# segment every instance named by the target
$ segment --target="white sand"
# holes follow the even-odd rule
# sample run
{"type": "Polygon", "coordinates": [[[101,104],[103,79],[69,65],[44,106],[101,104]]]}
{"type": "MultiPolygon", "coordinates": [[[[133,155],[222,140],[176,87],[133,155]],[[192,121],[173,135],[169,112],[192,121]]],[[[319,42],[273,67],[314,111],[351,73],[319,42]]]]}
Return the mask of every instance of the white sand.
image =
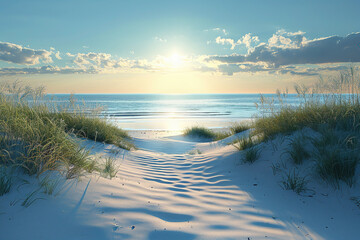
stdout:
{"type": "MultiPolygon", "coordinates": [[[[36,188],[31,184],[25,184],[0,197],[0,240],[23,239],[57,239],[61,240],[70,239],[164,239],[168,240],[185,239],[359,239],[360,210],[349,197],[360,196],[359,186],[349,189],[343,186],[342,190],[335,190],[314,177],[309,186],[312,190],[299,196],[295,192],[283,190],[280,186],[281,174],[274,175],[271,166],[282,158],[286,159],[283,153],[288,141],[279,139],[272,143],[262,144],[261,158],[252,165],[240,164],[241,153],[226,143],[232,141],[234,137],[215,143],[208,143],[193,141],[180,136],[172,136],[173,132],[159,131],[137,131],[132,133],[140,150],[130,152],[124,151],[116,156],[121,168],[116,177],[111,180],[100,177],[94,174],[83,177],[80,183],[66,181],[64,188],[58,196],[50,196],[39,193],[35,196],[40,197],[28,209],[20,205],[28,192],[36,188]],[[197,148],[202,154],[191,155],[186,153],[197,148]],[[69,188],[70,183],[74,184],[69,188]]],[[[111,155],[110,150],[113,146],[86,141],[88,147],[94,147],[93,152],[99,155],[111,155]]],[[[310,173],[306,164],[301,170],[306,174],[310,173]]],[[[31,182],[36,182],[32,177],[26,177],[31,182]]]]}

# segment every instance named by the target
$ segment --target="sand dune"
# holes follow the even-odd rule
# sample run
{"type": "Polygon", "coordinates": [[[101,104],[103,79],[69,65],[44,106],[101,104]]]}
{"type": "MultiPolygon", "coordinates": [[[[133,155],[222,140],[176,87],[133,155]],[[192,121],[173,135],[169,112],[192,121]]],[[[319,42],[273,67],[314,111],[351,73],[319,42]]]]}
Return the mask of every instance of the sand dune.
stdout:
{"type": "MultiPolygon", "coordinates": [[[[18,198],[24,198],[24,193],[31,190],[30,185],[23,186],[2,197],[0,204],[0,238],[5,240],[16,239],[167,239],[173,240],[180,239],[354,239],[360,231],[357,227],[360,219],[360,209],[348,199],[352,193],[344,189],[342,193],[327,186],[312,186],[313,194],[300,196],[293,192],[283,190],[279,185],[278,178],[272,174],[271,164],[279,158],[279,153],[272,150],[270,144],[264,145],[260,159],[252,165],[241,164],[239,151],[227,143],[237,136],[217,142],[199,142],[179,136],[173,136],[168,132],[145,131],[132,132],[139,150],[131,152],[123,151],[116,156],[120,169],[116,177],[110,180],[93,174],[83,177],[81,182],[65,182],[62,192],[57,196],[45,196],[46,200],[39,199],[26,209],[18,204],[9,205],[18,198]],[[201,153],[189,154],[193,149],[198,149],[201,153]]],[[[93,149],[94,154],[110,156],[113,146],[87,141],[86,144],[93,149]]]]}

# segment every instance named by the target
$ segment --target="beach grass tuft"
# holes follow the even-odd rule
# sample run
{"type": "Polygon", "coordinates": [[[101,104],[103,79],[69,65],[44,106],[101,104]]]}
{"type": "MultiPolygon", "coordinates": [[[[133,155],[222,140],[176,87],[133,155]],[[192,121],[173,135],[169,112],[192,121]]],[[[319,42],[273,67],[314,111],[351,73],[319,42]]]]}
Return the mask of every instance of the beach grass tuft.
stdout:
{"type": "Polygon", "coordinates": [[[116,163],[115,159],[111,157],[107,157],[106,159],[105,157],[105,161],[103,166],[102,175],[107,178],[111,179],[116,176],[117,172],[118,172],[119,168],[116,164],[116,163]]]}
{"type": "Polygon", "coordinates": [[[353,139],[353,137],[347,136],[340,136],[339,137],[340,133],[336,134],[333,129],[327,129],[319,139],[313,141],[316,149],[315,155],[315,159],[317,170],[320,176],[326,181],[332,184],[337,188],[341,187],[340,186],[340,180],[351,186],[354,184],[356,167],[359,162],[359,147],[348,139],[353,139]]]}
{"type": "Polygon", "coordinates": [[[287,153],[292,161],[296,164],[302,164],[304,160],[310,157],[310,155],[308,151],[306,150],[304,146],[305,142],[305,137],[301,135],[299,136],[295,136],[292,140],[291,138],[289,145],[289,149],[284,153],[287,153]]]}
{"type": "Polygon", "coordinates": [[[198,126],[194,126],[192,127],[186,128],[183,133],[184,136],[186,136],[198,138],[202,138],[210,140],[219,140],[223,139],[232,135],[230,132],[215,132],[210,129],[203,127],[198,126]]]}
{"type": "Polygon", "coordinates": [[[53,172],[48,172],[45,176],[41,176],[41,178],[39,182],[40,188],[42,189],[42,193],[44,193],[50,195],[57,195],[57,193],[59,193],[61,189],[59,189],[61,184],[62,180],[61,176],[53,174],[55,173],[53,172]]]}
{"type": "Polygon", "coordinates": [[[0,196],[1,196],[9,192],[11,188],[12,184],[12,178],[8,171],[9,170],[4,167],[0,166],[0,196]]]}
{"type": "Polygon", "coordinates": [[[292,171],[290,171],[286,174],[281,183],[283,188],[286,190],[291,190],[298,194],[299,194],[307,190],[307,182],[305,177],[301,177],[298,172],[297,173],[295,169],[292,171]]]}
{"type": "Polygon", "coordinates": [[[185,129],[183,134],[186,136],[193,137],[204,138],[214,140],[216,136],[214,132],[207,128],[198,126],[193,126],[195,127],[190,127],[185,129]]]}
{"type": "Polygon", "coordinates": [[[31,192],[29,192],[21,204],[21,206],[26,207],[26,208],[30,206],[38,200],[44,199],[40,197],[37,197],[37,195],[38,195],[41,188],[39,188],[31,192]]]}
{"type": "Polygon", "coordinates": [[[252,147],[256,144],[255,143],[249,135],[248,137],[240,138],[234,143],[234,147],[238,149],[239,151],[247,149],[252,147]]]}
{"type": "Polygon", "coordinates": [[[230,127],[231,132],[234,134],[240,133],[247,130],[251,128],[251,124],[249,123],[244,122],[240,122],[238,123],[232,124],[234,125],[230,127]]]}
{"type": "Polygon", "coordinates": [[[134,143],[133,145],[130,140],[131,139],[127,132],[119,128],[103,119],[100,118],[95,115],[90,115],[80,111],[78,111],[71,113],[62,111],[64,112],[58,112],[53,114],[54,118],[64,121],[65,125],[65,130],[68,132],[73,132],[76,136],[81,137],[87,138],[95,141],[102,142],[115,145],[121,148],[128,150],[135,149],[134,143]]]}
{"type": "Polygon", "coordinates": [[[245,163],[249,163],[251,164],[255,162],[260,156],[260,148],[256,146],[252,146],[252,147],[246,149],[243,158],[243,162],[245,163]]]}

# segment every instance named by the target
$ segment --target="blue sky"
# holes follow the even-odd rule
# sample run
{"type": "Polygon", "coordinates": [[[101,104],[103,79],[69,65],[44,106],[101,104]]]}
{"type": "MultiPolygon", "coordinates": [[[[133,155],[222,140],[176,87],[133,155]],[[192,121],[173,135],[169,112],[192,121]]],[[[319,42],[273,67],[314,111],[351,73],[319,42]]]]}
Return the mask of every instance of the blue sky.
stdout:
{"type": "MultiPolygon", "coordinates": [[[[0,1],[0,20],[2,24],[0,35],[0,76],[5,79],[41,79],[33,82],[48,85],[45,78],[56,73],[55,80],[50,85],[51,92],[55,86],[68,81],[83,81],[84,75],[90,75],[94,86],[97,79],[104,79],[104,74],[111,75],[126,85],[125,79],[140,78],[151,79],[156,82],[161,72],[172,73],[168,76],[178,80],[186,72],[195,79],[211,78],[221,82],[221,77],[241,78],[243,82],[252,79],[280,78],[284,81],[289,78],[309,77],[343,68],[346,64],[360,61],[359,25],[360,19],[360,1],[225,1],[74,1],[0,1]],[[281,56],[274,59],[264,55],[281,56]],[[325,56],[324,52],[334,52],[325,56]],[[333,50],[340,45],[341,49],[333,50]]],[[[71,92],[71,87],[62,90],[71,92]]],[[[149,92],[139,88],[138,92],[149,92]]]]}

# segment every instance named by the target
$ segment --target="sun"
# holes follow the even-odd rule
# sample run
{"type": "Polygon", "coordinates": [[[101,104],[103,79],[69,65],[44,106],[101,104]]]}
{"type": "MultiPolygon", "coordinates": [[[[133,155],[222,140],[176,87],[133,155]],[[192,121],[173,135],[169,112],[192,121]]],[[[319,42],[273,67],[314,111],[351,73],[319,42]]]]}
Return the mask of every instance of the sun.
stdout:
{"type": "Polygon", "coordinates": [[[177,68],[182,66],[184,62],[184,57],[180,55],[176,52],[174,52],[168,59],[170,66],[174,68],[177,68]]]}

